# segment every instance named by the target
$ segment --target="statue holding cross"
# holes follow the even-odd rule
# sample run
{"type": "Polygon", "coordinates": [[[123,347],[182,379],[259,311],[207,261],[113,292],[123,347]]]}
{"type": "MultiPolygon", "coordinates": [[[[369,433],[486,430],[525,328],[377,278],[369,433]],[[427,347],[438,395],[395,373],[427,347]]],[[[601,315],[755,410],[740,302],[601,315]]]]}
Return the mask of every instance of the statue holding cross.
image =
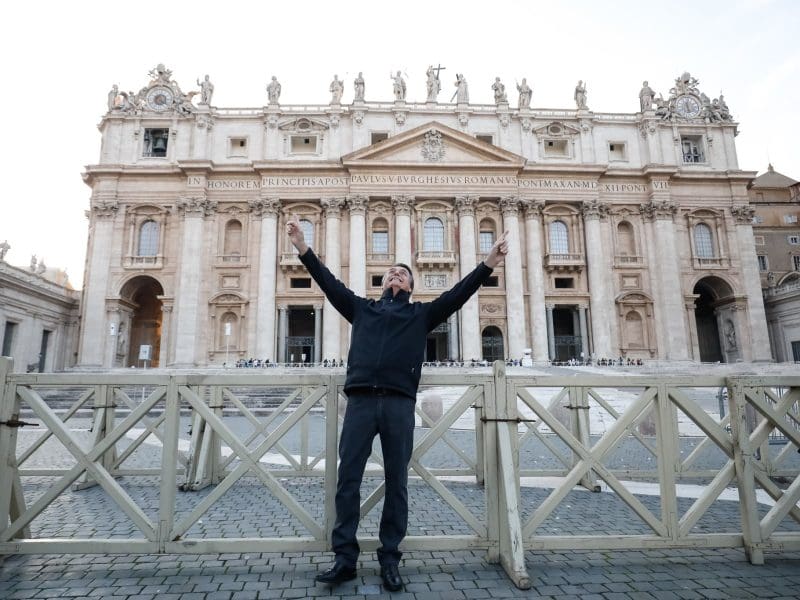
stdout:
{"type": "Polygon", "coordinates": [[[426,72],[427,76],[427,102],[432,103],[436,103],[438,94],[440,92],[441,86],[439,75],[440,71],[446,69],[439,64],[437,67],[429,66],[426,72]]]}

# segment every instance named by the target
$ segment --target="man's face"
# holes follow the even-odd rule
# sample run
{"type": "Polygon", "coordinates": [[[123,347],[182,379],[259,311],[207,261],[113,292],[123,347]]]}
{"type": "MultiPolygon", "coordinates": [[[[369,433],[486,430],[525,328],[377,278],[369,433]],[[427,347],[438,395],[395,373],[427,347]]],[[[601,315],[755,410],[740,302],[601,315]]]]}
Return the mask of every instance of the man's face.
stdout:
{"type": "Polygon", "coordinates": [[[383,292],[387,289],[392,288],[395,293],[400,290],[403,290],[410,293],[411,291],[411,277],[408,271],[404,268],[400,266],[392,266],[386,272],[383,279],[383,292]]]}

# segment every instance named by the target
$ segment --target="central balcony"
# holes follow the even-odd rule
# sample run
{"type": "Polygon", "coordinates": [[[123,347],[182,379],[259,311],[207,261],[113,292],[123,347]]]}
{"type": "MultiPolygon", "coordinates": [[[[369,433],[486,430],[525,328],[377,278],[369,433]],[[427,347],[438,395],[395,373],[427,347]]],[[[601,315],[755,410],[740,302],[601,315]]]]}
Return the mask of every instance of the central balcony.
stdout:
{"type": "Polygon", "coordinates": [[[456,254],[452,251],[421,251],[416,254],[416,263],[419,267],[423,268],[427,267],[432,268],[443,268],[452,269],[456,263],[456,254]]]}
{"type": "Polygon", "coordinates": [[[544,258],[544,263],[545,269],[549,272],[581,272],[585,266],[585,259],[582,253],[561,253],[557,254],[546,254],[544,258]]]}

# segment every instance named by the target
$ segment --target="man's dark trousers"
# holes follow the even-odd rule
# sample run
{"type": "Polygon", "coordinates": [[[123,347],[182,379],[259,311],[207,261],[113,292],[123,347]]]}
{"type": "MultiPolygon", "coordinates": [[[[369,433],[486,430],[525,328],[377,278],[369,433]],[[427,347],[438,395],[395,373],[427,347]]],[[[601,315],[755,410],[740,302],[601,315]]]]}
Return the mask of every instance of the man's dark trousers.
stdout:
{"type": "Polygon", "coordinates": [[[407,396],[390,391],[365,389],[350,392],[339,446],[340,462],[338,472],[337,494],[335,499],[337,518],[332,534],[332,546],[338,562],[355,568],[360,550],[356,536],[360,514],[360,488],[366,464],[371,452],[375,434],[380,436],[385,475],[385,494],[379,536],[382,545],[378,550],[378,559],[381,565],[398,564],[402,554],[397,547],[406,534],[408,511],[407,480],[409,463],[413,448],[414,416],[414,400],[407,396]]]}

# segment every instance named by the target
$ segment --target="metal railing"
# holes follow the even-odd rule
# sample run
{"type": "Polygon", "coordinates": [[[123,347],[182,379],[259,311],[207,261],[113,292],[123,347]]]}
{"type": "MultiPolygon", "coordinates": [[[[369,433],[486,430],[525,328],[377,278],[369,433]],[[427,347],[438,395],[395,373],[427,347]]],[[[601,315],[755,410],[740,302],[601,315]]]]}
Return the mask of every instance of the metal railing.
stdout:
{"type": "MultiPolygon", "coordinates": [[[[420,497],[404,547],[409,550],[484,549],[489,561],[500,562],[518,588],[530,587],[524,550],[713,547],[744,547],[752,563],[763,563],[765,551],[800,550],[800,377],[691,377],[635,375],[509,376],[500,361],[493,368],[423,373],[416,410],[418,427],[410,465],[410,497],[420,497]],[[722,388],[727,389],[727,415],[719,416],[722,388]],[[769,443],[772,431],[781,431],[783,444],[769,443]],[[608,520],[609,510],[626,516],[608,520]],[[567,515],[580,514],[568,527],[567,515]],[[450,514],[446,529],[438,521],[450,514]],[[433,511],[433,527],[424,520],[433,511]]],[[[0,553],[189,553],[329,550],[334,513],[337,445],[344,402],[344,373],[321,369],[259,373],[181,372],[69,374],[16,374],[9,358],[0,360],[0,553]],[[125,534],[108,535],[96,522],[97,510],[131,524],[125,534]],[[216,523],[242,520],[250,513],[258,513],[258,534],[235,533],[216,523]],[[225,511],[227,492],[246,492],[246,509],[233,518],[225,511]],[[105,503],[91,508],[82,518],[74,511],[86,502],[105,503]],[[71,519],[45,517],[70,510],[71,519]],[[90,520],[86,535],[75,523],[90,520]],[[26,426],[36,422],[44,431],[39,434],[26,426]],[[258,512],[268,506],[269,518],[258,512]]],[[[378,547],[373,510],[383,498],[382,456],[374,453],[364,478],[376,484],[362,501],[361,516],[374,524],[361,541],[365,551],[378,547]]]]}

